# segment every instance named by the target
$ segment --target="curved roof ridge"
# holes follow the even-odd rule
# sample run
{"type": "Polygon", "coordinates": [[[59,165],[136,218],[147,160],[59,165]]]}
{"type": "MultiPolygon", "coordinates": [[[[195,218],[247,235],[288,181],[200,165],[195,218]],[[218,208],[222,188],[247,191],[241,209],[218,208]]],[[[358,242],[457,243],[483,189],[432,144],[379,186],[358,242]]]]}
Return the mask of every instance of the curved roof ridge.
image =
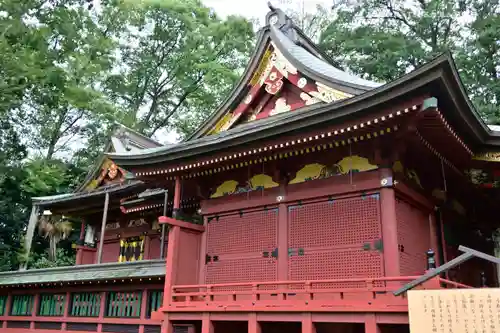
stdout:
{"type": "Polygon", "coordinates": [[[364,79],[356,75],[351,74],[336,67],[324,60],[312,54],[302,46],[298,45],[287,35],[275,26],[270,26],[271,38],[280,50],[291,63],[302,71],[310,75],[315,79],[326,85],[335,85],[346,86],[350,91],[347,92],[358,94],[382,85],[384,84],[364,79]]]}

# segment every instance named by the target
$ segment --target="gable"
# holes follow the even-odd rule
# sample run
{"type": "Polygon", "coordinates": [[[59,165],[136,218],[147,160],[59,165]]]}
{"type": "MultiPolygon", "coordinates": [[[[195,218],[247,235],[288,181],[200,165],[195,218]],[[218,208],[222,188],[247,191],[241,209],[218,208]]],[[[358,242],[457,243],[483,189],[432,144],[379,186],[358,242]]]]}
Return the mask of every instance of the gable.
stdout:
{"type": "Polygon", "coordinates": [[[345,92],[315,80],[293,65],[284,55],[273,41],[269,40],[256,69],[246,86],[247,93],[240,99],[236,106],[222,115],[218,121],[207,134],[210,135],[229,130],[241,124],[263,119],[284,112],[292,112],[309,105],[329,103],[352,97],[351,93],[345,92]]]}
{"type": "Polygon", "coordinates": [[[119,167],[112,161],[106,158],[102,163],[99,169],[100,171],[97,176],[88,183],[84,189],[88,191],[94,190],[102,186],[105,186],[125,181],[129,174],[127,171],[119,167]]]}

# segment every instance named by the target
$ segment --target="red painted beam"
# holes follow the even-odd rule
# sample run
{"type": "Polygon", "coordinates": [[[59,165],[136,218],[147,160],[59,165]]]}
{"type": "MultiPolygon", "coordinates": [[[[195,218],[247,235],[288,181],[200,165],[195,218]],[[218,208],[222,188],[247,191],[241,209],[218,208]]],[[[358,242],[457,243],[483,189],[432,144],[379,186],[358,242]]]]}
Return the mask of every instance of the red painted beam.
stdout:
{"type": "Polygon", "coordinates": [[[204,226],[191,223],[179,220],[165,216],[160,216],[158,219],[160,224],[164,224],[162,223],[168,224],[172,226],[177,226],[181,228],[192,230],[193,231],[202,232],[206,231],[204,226]]]}

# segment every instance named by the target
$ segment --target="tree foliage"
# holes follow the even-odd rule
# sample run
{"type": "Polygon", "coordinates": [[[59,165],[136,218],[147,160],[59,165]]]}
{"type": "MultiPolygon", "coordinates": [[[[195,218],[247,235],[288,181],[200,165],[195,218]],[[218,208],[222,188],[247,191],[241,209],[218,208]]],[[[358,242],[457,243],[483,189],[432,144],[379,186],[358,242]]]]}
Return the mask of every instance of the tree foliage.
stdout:
{"type": "Polygon", "coordinates": [[[403,75],[446,51],[450,51],[455,58],[462,80],[479,112],[488,122],[497,123],[500,119],[496,105],[500,100],[499,66],[500,8],[498,1],[478,0],[414,0],[410,1],[396,0],[360,0],[353,2],[337,2],[328,28],[323,31],[320,40],[321,46],[334,60],[345,68],[371,79],[387,82],[403,75]]]}
{"type": "MultiPolygon", "coordinates": [[[[45,238],[39,235],[33,241],[34,258],[26,258],[22,249],[23,237],[31,210],[31,198],[67,192],[76,187],[102,150],[113,124],[118,121],[149,135],[173,131],[185,136],[211,113],[237,79],[237,72],[243,68],[253,41],[252,23],[240,17],[221,18],[199,1],[139,1],[117,0],[101,1],[98,7],[92,8],[93,1],[83,0],[5,0],[0,2],[0,269],[16,268],[21,260],[27,260],[36,267],[47,267],[58,260],[52,236],[45,238]]],[[[71,243],[62,239],[60,249],[71,254],[71,243]]],[[[43,228],[45,236],[49,229],[43,228]]]]}

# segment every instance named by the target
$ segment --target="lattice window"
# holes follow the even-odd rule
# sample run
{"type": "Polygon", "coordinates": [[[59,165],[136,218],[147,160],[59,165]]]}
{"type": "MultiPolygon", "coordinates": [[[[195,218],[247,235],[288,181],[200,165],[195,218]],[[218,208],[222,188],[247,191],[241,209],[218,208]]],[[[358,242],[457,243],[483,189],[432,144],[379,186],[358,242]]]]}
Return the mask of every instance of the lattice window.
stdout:
{"type": "Polygon", "coordinates": [[[101,294],[98,292],[85,292],[83,293],[76,293],[72,294],[71,302],[71,306],[69,314],[70,316],[83,317],[99,317],[101,298],[101,294]]]}
{"type": "Polygon", "coordinates": [[[142,295],[142,291],[127,291],[123,292],[112,292],[108,293],[107,301],[106,316],[109,317],[132,317],[139,318],[140,316],[141,305],[142,295]]]}
{"type": "Polygon", "coordinates": [[[263,281],[272,281],[277,279],[277,267],[275,254],[277,246],[277,222],[278,218],[277,209],[266,209],[259,211],[247,212],[226,216],[212,217],[208,225],[207,246],[206,283],[210,284],[221,283],[263,281]]]}
{"type": "Polygon", "coordinates": [[[3,295],[1,296],[0,297],[0,316],[3,316],[5,314],[5,310],[8,297],[6,296],[8,295],[3,295]]]}
{"type": "MultiPolygon", "coordinates": [[[[294,280],[342,279],[381,277],[383,273],[383,261],[381,239],[380,206],[378,194],[337,199],[332,198],[326,201],[307,204],[294,205],[289,207],[289,279],[294,280]]],[[[336,287],[365,287],[366,283],[339,282],[336,287]]]]}
{"type": "Polygon", "coordinates": [[[33,308],[34,300],[34,296],[32,295],[13,295],[12,300],[11,315],[16,316],[31,316],[33,308]]]}
{"type": "Polygon", "coordinates": [[[151,318],[151,314],[156,311],[161,307],[163,300],[163,290],[152,290],[148,292],[148,297],[146,314],[146,318],[151,318]]]}
{"type": "Polygon", "coordinates": [[[40,297],[40,303],[39,308],[38,315],[43,316],[60,316],[64,315],[65,306],[66,302],[66,294],[41,294],[40,297]]]}

